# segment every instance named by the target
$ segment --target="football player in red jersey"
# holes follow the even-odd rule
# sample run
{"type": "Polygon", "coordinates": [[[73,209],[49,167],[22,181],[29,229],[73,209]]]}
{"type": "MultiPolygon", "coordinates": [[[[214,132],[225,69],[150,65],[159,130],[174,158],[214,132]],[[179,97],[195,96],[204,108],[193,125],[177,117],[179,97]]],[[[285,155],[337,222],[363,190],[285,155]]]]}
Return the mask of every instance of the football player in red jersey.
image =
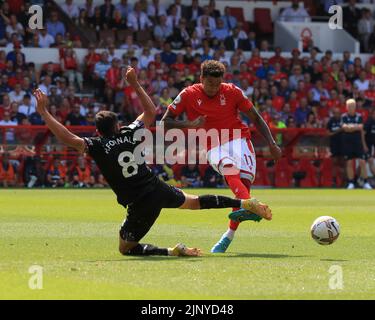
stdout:
{"type": "MultiPolygon", "coordinates": [[[[219,138],[219,143],[208,145],[207,156],[208,160],[214,169],[223,175],[228,185],[238,199],[250,199],[250,188],[255,178],[256,163],[254,149],[250,140],[250,129],[241,122],[239,115],[240,110],[249,117],[259,132],[265,139],[269,146],[273,159],[278,160],[282,154],[281,150],[275,141],[266,123],[241,89],[232,84],[223,83],[225,67],[220,61],[208,60],[201,64],[201,83],[190,86],[181,91],[174,101],[169,107],[162,120],[167,128],[202,128],[206,130],[217,129],[220,133],[224,130],[229,131],[229,137],[224,140],[219,138]],[[182,121],[175,119],[184,112],[188,120],[182,121]],[[240,131],[240,136],[236,136],[235,131],[240,131]]],[[[217,244],[210,250],[214,253],[224,253],[230,244],[239,225],[240,221],[245,220],[238,209],[234,207],[234,211],[240,214],[230,215],[229,227],[217,244]]],[[[269,215],[266,219],[271,220],[273,215],[269,215]]],[[[259,207],[267,206],[259,202],[259,207]]]]}

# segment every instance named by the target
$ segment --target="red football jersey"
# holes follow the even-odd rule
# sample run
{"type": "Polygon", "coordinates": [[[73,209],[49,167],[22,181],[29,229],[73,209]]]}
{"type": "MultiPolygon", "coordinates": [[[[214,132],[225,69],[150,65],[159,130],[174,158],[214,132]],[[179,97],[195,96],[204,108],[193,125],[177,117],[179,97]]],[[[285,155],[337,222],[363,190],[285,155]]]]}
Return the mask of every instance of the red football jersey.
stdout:
{"type": "MultiPolygon", "coordinates": [[[[175,116],[185,113],[189,121],[194,120],[200,116],[206,116],[206,121],[204,127],[205,130],[214,129],[229,129],[229,140],[233,140],[233,129],[241,129],[241,138],[250,138],[250,130],[241,120],[239,116],[240,111],[245,112],[250,110],[253,106],[241,89],[232,84],[222,83],[218,93],[213,97],[209,97],[205,94],[202,84],[195,84],[184,89],[168,107],[175,116]]],[[[226,141],[219,141],[222,143],[228,142],[226,141]]],[[[220,131],[219,136],[220,139],[220,131]]]]}

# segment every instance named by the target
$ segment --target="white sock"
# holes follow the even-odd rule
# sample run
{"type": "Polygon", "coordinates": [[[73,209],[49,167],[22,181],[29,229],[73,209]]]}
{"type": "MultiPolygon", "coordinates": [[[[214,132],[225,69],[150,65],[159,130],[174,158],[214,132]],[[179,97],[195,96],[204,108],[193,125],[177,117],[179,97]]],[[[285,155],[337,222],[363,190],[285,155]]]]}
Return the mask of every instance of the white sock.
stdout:
{"type": "Polygon", "coordinates": [[[235,230],[233,230],[229,228],[228,229],[224,234],[224,236],[230,239],[231,240],[233,240],[235,234],[235,230]]]}

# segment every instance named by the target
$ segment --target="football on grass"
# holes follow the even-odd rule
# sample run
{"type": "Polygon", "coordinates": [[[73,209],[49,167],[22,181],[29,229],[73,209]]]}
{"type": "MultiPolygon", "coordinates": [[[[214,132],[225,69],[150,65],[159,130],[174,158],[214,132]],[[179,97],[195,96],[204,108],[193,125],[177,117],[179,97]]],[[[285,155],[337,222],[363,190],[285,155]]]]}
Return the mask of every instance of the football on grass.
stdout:
{"type": "Polygon", "coordinates": [[[329,245],[336,241],[339,236],[340,232],[340,228],[339,224],[335,218],[328,216],[323,216],[316,219],[313,223],[311,227],[311,236],[318,244],[323,245],[329,245]]]}

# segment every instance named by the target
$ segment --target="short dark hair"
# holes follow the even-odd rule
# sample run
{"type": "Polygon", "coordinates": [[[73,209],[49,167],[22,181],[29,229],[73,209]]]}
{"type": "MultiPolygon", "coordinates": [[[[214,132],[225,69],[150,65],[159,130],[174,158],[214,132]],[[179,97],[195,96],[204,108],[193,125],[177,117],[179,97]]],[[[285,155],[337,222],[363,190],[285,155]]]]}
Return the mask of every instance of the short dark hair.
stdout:
{"type": "Polygon", "coordinates": [[[221,77],[223,77],[225,72],[225,68],[224,64],[218,61],[214,60],[205,60],[201,65],[201,73],[202,77],[206,77],[210,76],[218,78],[221,77]]]}
{"type": "Polygon", "coordinates": [[[107,137],[113,136],[116,132],[116,126],[118,122],[118,120],[117,116],[114,112],[108,111],[101,111],[97,113],[95,117],[95,121],[96,127],[100,134],[107,137]]]}

